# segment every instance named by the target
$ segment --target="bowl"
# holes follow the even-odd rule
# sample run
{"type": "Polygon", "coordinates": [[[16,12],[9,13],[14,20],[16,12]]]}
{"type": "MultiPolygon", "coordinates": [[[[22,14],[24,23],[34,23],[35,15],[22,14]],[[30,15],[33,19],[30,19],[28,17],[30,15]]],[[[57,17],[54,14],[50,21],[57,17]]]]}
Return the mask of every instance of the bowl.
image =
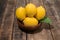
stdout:
{"type": "Polygon", "coordinates": [[[18,19],[17,18],[18,27],[23,31],[27,33],[33,33],[41,27],[41,23],[40,23],[34,27],[30,26],[30,27],[25,26],[22,21],[21,21],[18,19]]]}

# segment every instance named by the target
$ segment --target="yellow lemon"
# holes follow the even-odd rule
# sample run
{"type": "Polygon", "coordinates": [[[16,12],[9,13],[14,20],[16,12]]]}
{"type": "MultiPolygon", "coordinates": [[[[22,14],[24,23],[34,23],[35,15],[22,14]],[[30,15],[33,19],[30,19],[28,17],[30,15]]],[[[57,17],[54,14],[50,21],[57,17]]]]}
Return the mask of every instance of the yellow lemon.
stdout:
{"type": "Polygon", "coordinates": [[[19,20],[23,21],[21,20],[25,19],[26,15],[26,13],[25,9],[26,8],[20,7],[16,9],[16,16],[19,20]]]}
{"type": "Polygon", "coordinates": [[[23,22],[25,26],[31,27],[32,26],[33,27],[37,25],[38,24],[38,20],[36,18],[30,17],[26,17],[28,18],[25,18],[23,22]]]}
{"type": "Polygon", "coordinates": [[[28,18],[29,17],[33,17],[36,13],[36,6],[34,4],[30,3],[26,5],[26,10],[28,18]]]}
{"type": "Polygon", "coordinates": [[[42,6],[41,6],[37,8],[37,12],[36,17],[39,21],[40,20],[44,18],[46,14],[45,8],[42,6]]]}

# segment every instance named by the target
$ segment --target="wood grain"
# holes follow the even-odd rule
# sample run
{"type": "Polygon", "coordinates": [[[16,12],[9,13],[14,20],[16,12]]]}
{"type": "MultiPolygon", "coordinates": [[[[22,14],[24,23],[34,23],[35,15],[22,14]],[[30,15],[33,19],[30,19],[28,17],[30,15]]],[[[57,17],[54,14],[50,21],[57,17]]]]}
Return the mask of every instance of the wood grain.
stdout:
{"type": "Polygon", "coordinates": [[[15,19],[14,24],[13,35],[13,40],[26,40],[26,33],[25,33],[19,29],[16,18],[15,19]]]}
{"type": "Polygon", "coordinates": [[[55,28],[51,29],[51,31],[53,39],[54,40],[60,40],[60,31],[59,33],[60,29],[60,22],[59,11],[58,13],[59,9],[60,11],[59,6],[56,5],[60,5],[58,3],[60,2],[56,2],[59,0],[47,0],[49,1],[46,0],[44,1],[43,1],[46,8],[48,17],[50,17],[52,19],[52,23],[50,24],[55,28]],[[52,15],[49,15],[50,14],[52,15]]]}
{"type": "Polygon", "coordinates": [[[1,30],[2,18],[3,18],[5,9],[7,4],[7,0],[6,1],[2,0],[0,0],[0,28],[1,30]],[[5,3],[4,4],[4,2],[5,2],[5,3]]]}
{"type": "Polygon", "coordinates": [[[15,2],[11,0],[8,0],[7,2],[7,6],[5,10],[4,15],[2,19],[1,29],[0,36],[0,40],[11,40],[12,38],[12,31],[14,18],[14,12],[15,6],[14,8],[15,4],[12,4],[11,3],[12,1],[13,3],[15,2]],[[8,2],[10,1],[11,1],[11,2],[8,2]]]}
{"type": "MultiPolygon", "coordinates": [[[[48,28],[48,30],[44,28],[45,27],[45,26],[48,27],[50,26],[47,24],[42,24],[42,26],[40,27],[43,27],[43,28],[42,30],[37,33],[31,34],[27,34],[27,40],[53,40],[51,34],[50,30],[48,28]]],[[[41,5],[43,5],[42,0],[27,0],[27,3],[32,3],[36,5],[37,7],[41,5]]],[[[40,28],[40,29],[41,29],[41,28],[40,28]]]]}
{"type": "MultiPolygon", "coordinates": [[[[14,16],[14,23],[13,34],[13,39],[11,40],[26,40],[26,33],[25,33],[19,29],[17,22],[17,19],[15,14],[14,16]]],[[[25,4],[25,0],[16,0],[15,5],[16,3],[15,9],[16,11],[16,8],[21,7],[19,6],[23,6],[24,8],[25,4]]]]}
{"type": "Polygon", "coordinates": [[[57,10],[59,17],[60,15],[60,0],[54,0],[54,5],[56,9],[56,12],[57,10]],[[58,5],[57,6],[57,4],[58,4],[58,5]]]}
{"type": "Polygon", "coordinates": [[[7,3],[7,0],[0,0],[0,14],[3,13],[7,3]]]}

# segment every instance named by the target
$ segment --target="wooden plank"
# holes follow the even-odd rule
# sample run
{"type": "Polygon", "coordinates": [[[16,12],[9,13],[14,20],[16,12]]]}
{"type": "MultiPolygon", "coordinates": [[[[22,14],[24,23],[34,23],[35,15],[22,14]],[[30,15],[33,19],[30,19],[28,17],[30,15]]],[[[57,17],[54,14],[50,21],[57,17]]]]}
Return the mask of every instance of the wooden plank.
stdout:
{"type": "Polygon", "coordinates": [[[4,13],[3,13],[5,10],[7,2],[7,0],[6,1],[2,0],[0,0],[0,28],[1,30],[2,19],[4,15],[4,13]],[[5,2],[5,3],[4,4],[4,2],[5,2]]]}
{"type": "Polygon", "coordinates": [[[3,11],[4,13],[4,10],[6,6],[7,0],[0,0],[0,15],[3,11]]]}
{"type": "Polygon", "coordinates": [[[15,10],[14,6],[16,5],[10,3],[13,2],[14,4],[14,1],[13,0],[8,0],[6,10],[5,8],[4,16],[2,20],[1,29],[0,36],[0,40],[11,40],[12,38],[12,31],[14,18],[14,8],[15,10]],[[8,1],[12,1],[10,2],[8,1]]]}
{"type": "Polygon", "coordinates": [[[26,40],[26,33],[23,32],[19,29],[16,18],[15,19],[14,24],[13,35],[13,40],[26,40]]]}
{"type": "MultiPolygon", "coordinates": [[[[53,0],[47,0],[49,1],[45,0],[44,3],[45,6],[47,11],[47,15],[52,19],[52,24],[51,25],[55,28],[51,29],[51,31],[53,39],[54,40],[60,40],[60,31],[59,33],[60,29],[60,20],[59,13],[56,6],[55,5],[59,5],[55,3],[55,1],[58,2],[55,0],[51,1],[53,0]],[[51,15],[48,14],[53,14],[51,15]],[[50,6],[49,7],[49,5],[50,5],[50,6]],[[50,11],[50,12],[49,13],[49,11],[50,11]]],[[[58,6],[58,7],[59,7],[60,6],[58,6]]]]}
{"type": "Polygon", "coordinates": [[[54,5],[56,9],[57,13],[58,11],[59,17],[60,15],[60,0],[54,0],[54,5]],[[57,4],[58,4],[58,5],[57,6],[57,4]]]}
{"type": "MultiPolygon", "coordinates": [[[[42,24],[42,26],[40,27],[43,27],[43,30],[39,31],[38,33],[32,34],[27,34],[27,40],[53,40],[51,34],[50,30],[45,29],[44,27],[49,27],[49,25],[47,24],[42,24]]],[[[36,6],[43,5],[42,0],[27,0],[27,3],[32,3],[36,5],[36,6]]],[[[41,29],[41,28],[40,28],[40,29],[41,29]]]]}
{"type": "MultiPolygon", "coordinates": [[[[4,16],[5,18],[5,13],[4,13],[7,3],[7,1],[5,1],[5,4],[3,0],[1,0],[0,3],[0,35],[1,33],[2,29],[1,31],[1,27],[3,20],[4,16]]],[[[0,36],[1,38],[1,34],[0,36]]]]}
{"type": "MultiPolygon", "coordinates": [[[[14,20],[14,24],[13,35],[13,40],[26,40],[26,33],[25,33],[19,29],[17,22],[16,16],[14,20]]],[[[23,6],[24,8],[25,4],[25,0],[16,0],[15,5],[16,3],[16,7],[14,8],[17,8],[21,6],[23,6]]]]}

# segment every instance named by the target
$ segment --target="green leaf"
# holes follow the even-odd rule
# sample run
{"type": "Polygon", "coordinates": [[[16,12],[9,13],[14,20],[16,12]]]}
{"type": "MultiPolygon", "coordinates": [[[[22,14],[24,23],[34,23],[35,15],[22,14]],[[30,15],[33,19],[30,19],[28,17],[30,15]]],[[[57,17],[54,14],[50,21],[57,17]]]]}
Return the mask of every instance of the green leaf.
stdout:
{"type": "Polygon", "coordinates": [[[50,24],[51,23],[51,19],[47,17],[46,17],[43,19],[39,21],[42,22],[50,24]]]}

